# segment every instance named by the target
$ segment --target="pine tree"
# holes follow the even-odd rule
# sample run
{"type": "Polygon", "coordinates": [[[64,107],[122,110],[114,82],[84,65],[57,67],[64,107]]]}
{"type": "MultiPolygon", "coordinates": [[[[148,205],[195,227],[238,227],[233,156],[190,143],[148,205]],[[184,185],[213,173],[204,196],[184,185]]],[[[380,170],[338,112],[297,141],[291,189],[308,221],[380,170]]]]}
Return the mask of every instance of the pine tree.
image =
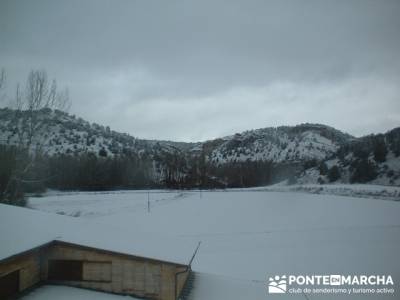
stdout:
{"type": "Polygon", "coordinates": [[[328,171],[328,168],[325,162],[321,162],[319,166],[319,171],[321,175],[327,175],[328,171]]]}
{"type": "Polygon", "coordinates": [[[380,162],[385,162],[386,160],[386,156],[388,152],[386,145],[383,139],[381,139],[377,141],[374,146],[374,157],[375,161],[380,162]]]}
{"type": "Polygon", "coordinates": [[[328,174],[329,181],[332,182],[337,181],[340,177],[341,175],[338,167],[336,165],[334,166],[333,167],[329,169],[328,174]]]}

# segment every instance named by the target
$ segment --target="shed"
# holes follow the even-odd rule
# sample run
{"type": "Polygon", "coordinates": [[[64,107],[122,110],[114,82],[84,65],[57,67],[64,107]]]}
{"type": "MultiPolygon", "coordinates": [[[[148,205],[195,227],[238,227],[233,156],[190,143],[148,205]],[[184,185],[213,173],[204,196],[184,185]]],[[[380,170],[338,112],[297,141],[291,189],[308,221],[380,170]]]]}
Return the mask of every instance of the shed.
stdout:
{"type": "Polygon", "coordinates": [[[57,284],[90,289],[106,292],[134,296],[147,299],[170,300],[179,298],[191,273],[190,265],[193,258],[195,247],[191,245],[179,245],[176,239],[161,237],[157,245],[156,236],[138,235],[131,234],[132,239],[127,239],[128,233],[114,232],[108,228],[102,228],[97,225],[92,228],[78,219],[54,215],[32,210],[4,205],[0,205],[0,299],[6,299],[25,292],[41,284],[57,284]],[[146,251],[146,243],[152,256],[144,255],[146,251]],[[188,252],[184,255],[175,249],[183,249],[188,252]],[[137,253],[134,246],[127,247],[138,242],[137,253]],[[175,248],[174,253],[167,253],[175,248]],[[170,250],[168,246],[175,245],[170,250]],[[94,234],[101,231],[101,235],[94,234]]]}

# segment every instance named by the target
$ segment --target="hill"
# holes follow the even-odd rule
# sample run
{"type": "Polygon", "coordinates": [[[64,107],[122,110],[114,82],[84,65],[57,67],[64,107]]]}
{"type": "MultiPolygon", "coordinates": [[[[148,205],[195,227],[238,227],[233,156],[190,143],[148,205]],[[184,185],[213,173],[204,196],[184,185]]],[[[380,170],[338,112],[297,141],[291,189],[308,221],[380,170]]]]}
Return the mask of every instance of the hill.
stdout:
{"type": "Polygon", "coordinates": [[[212,141],[206,144],[215,145],[210,152],[210,162],[218,164],[223,164],[228,162],[245,161],[271,161],[276,163],[287,162],[302,162],[314,159],[322,160],[330,156],[336,152],[340,146],[354,139],[355,138],[328,126],[317,124],[302,124],[294,127],[284,126],[266,128],[248,131],[224,138],[220,140],[212,141]]]}
{"type": "Polygon", "coordinates": [[[43,168],[31,172],[30,179],[34,179],[44,173],[52,178],[44,185],[56,188],[67,189],[86,189],[160,187],[239,187],[271,184],[285,179],[307,183],[322,183],[339,181],[346,182],[370,182],[388,184],[399,184],[398,179],[400,173],[399,153],[400,129],[395,129],[385,134],[357,138],[328,126],[319,124],[303,124],[295,126],[282,126],[251,130],[225,137],[203,142],[192,143],[139,139],[127,134],[114,131],[107,126],[91,123],[61,111],[46,109],[34,112],[34,116],[27,116],[27,112],[20,112],[6,108],[0,110],[0,142],[4,145],[19,145],[27,137],[20,133],[26,131],[26,120],[35,119],[35,132],[29,145],[31,152],[40,153],[43,168]]]}
{"type": "Polygon", "coordinates": [[[391,130],[383,134],[370,135],[355,139],[341,145],[334,155],[322,161],[319,165],[304,171],[300,176],[299,183],[324,183],[329,182],[352,183],[369,183],[385,185],[400,185],[400,127],[391,130]]]}

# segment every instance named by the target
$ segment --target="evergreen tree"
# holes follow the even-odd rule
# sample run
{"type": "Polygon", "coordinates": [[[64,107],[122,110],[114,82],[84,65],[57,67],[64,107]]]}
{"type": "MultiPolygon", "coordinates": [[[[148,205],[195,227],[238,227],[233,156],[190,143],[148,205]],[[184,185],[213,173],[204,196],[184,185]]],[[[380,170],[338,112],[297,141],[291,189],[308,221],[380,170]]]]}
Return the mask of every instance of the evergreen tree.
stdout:
{"type": "Polygon", "coordinates": [[[325,162],[321,162],[319,166],[319,171],[321,175],[327,175],[328,171],[328,168],[325,162]]]}
{"type": "Polygon", "coordinates": [[[383,139],[379,139],[375,144],[373,154],[374,152],[374,157],[375,161],[380,162],[385,162],[386,160],[386,156],[388,152],[385,142],[383,139]]]}
{"type": "Polygon", "coordinates": [[[338,167],[336,165],[329,169],[329,170],[327,175],[330,182],[334,182],[338,180],[339,179],[341,175],[338,167]]]}
{"type": "Polygon", "coordinates": [[[377,169],[376,165],[372,163],[368,160],[367,159],[363,159],[355,162],[353,166],[354,171],[350,179],[351,183],[359,182],[357,183],[364,183],[372,180],[376,178],[378,173],[377,174],[377,169]]]}

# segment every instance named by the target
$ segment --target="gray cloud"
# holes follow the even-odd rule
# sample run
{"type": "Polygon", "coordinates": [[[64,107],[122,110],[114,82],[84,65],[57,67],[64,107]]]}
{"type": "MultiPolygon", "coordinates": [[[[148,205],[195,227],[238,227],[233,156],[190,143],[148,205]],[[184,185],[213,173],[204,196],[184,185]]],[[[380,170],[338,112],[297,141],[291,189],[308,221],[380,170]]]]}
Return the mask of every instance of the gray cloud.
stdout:
{"type": "Polygon", "coordinates": [[[382,131],[400,125],[399,85],[400,81],[400,40],[397,33],[400,28],[400,1],[351,0],[325,1],[127,1],[42,1],[1,0],[0,5],[0,65],[6,68],[11,83],[23,79],[31,68],[44,68],[61,83],[69,86],[73,103],[72,112],[89,119],[141,137],[187,140],[205,139],[240,130],[310,121],[325,123],[356,135],[382,131]],[[366,119],[355,119],[361,115],[366,119]]]}

